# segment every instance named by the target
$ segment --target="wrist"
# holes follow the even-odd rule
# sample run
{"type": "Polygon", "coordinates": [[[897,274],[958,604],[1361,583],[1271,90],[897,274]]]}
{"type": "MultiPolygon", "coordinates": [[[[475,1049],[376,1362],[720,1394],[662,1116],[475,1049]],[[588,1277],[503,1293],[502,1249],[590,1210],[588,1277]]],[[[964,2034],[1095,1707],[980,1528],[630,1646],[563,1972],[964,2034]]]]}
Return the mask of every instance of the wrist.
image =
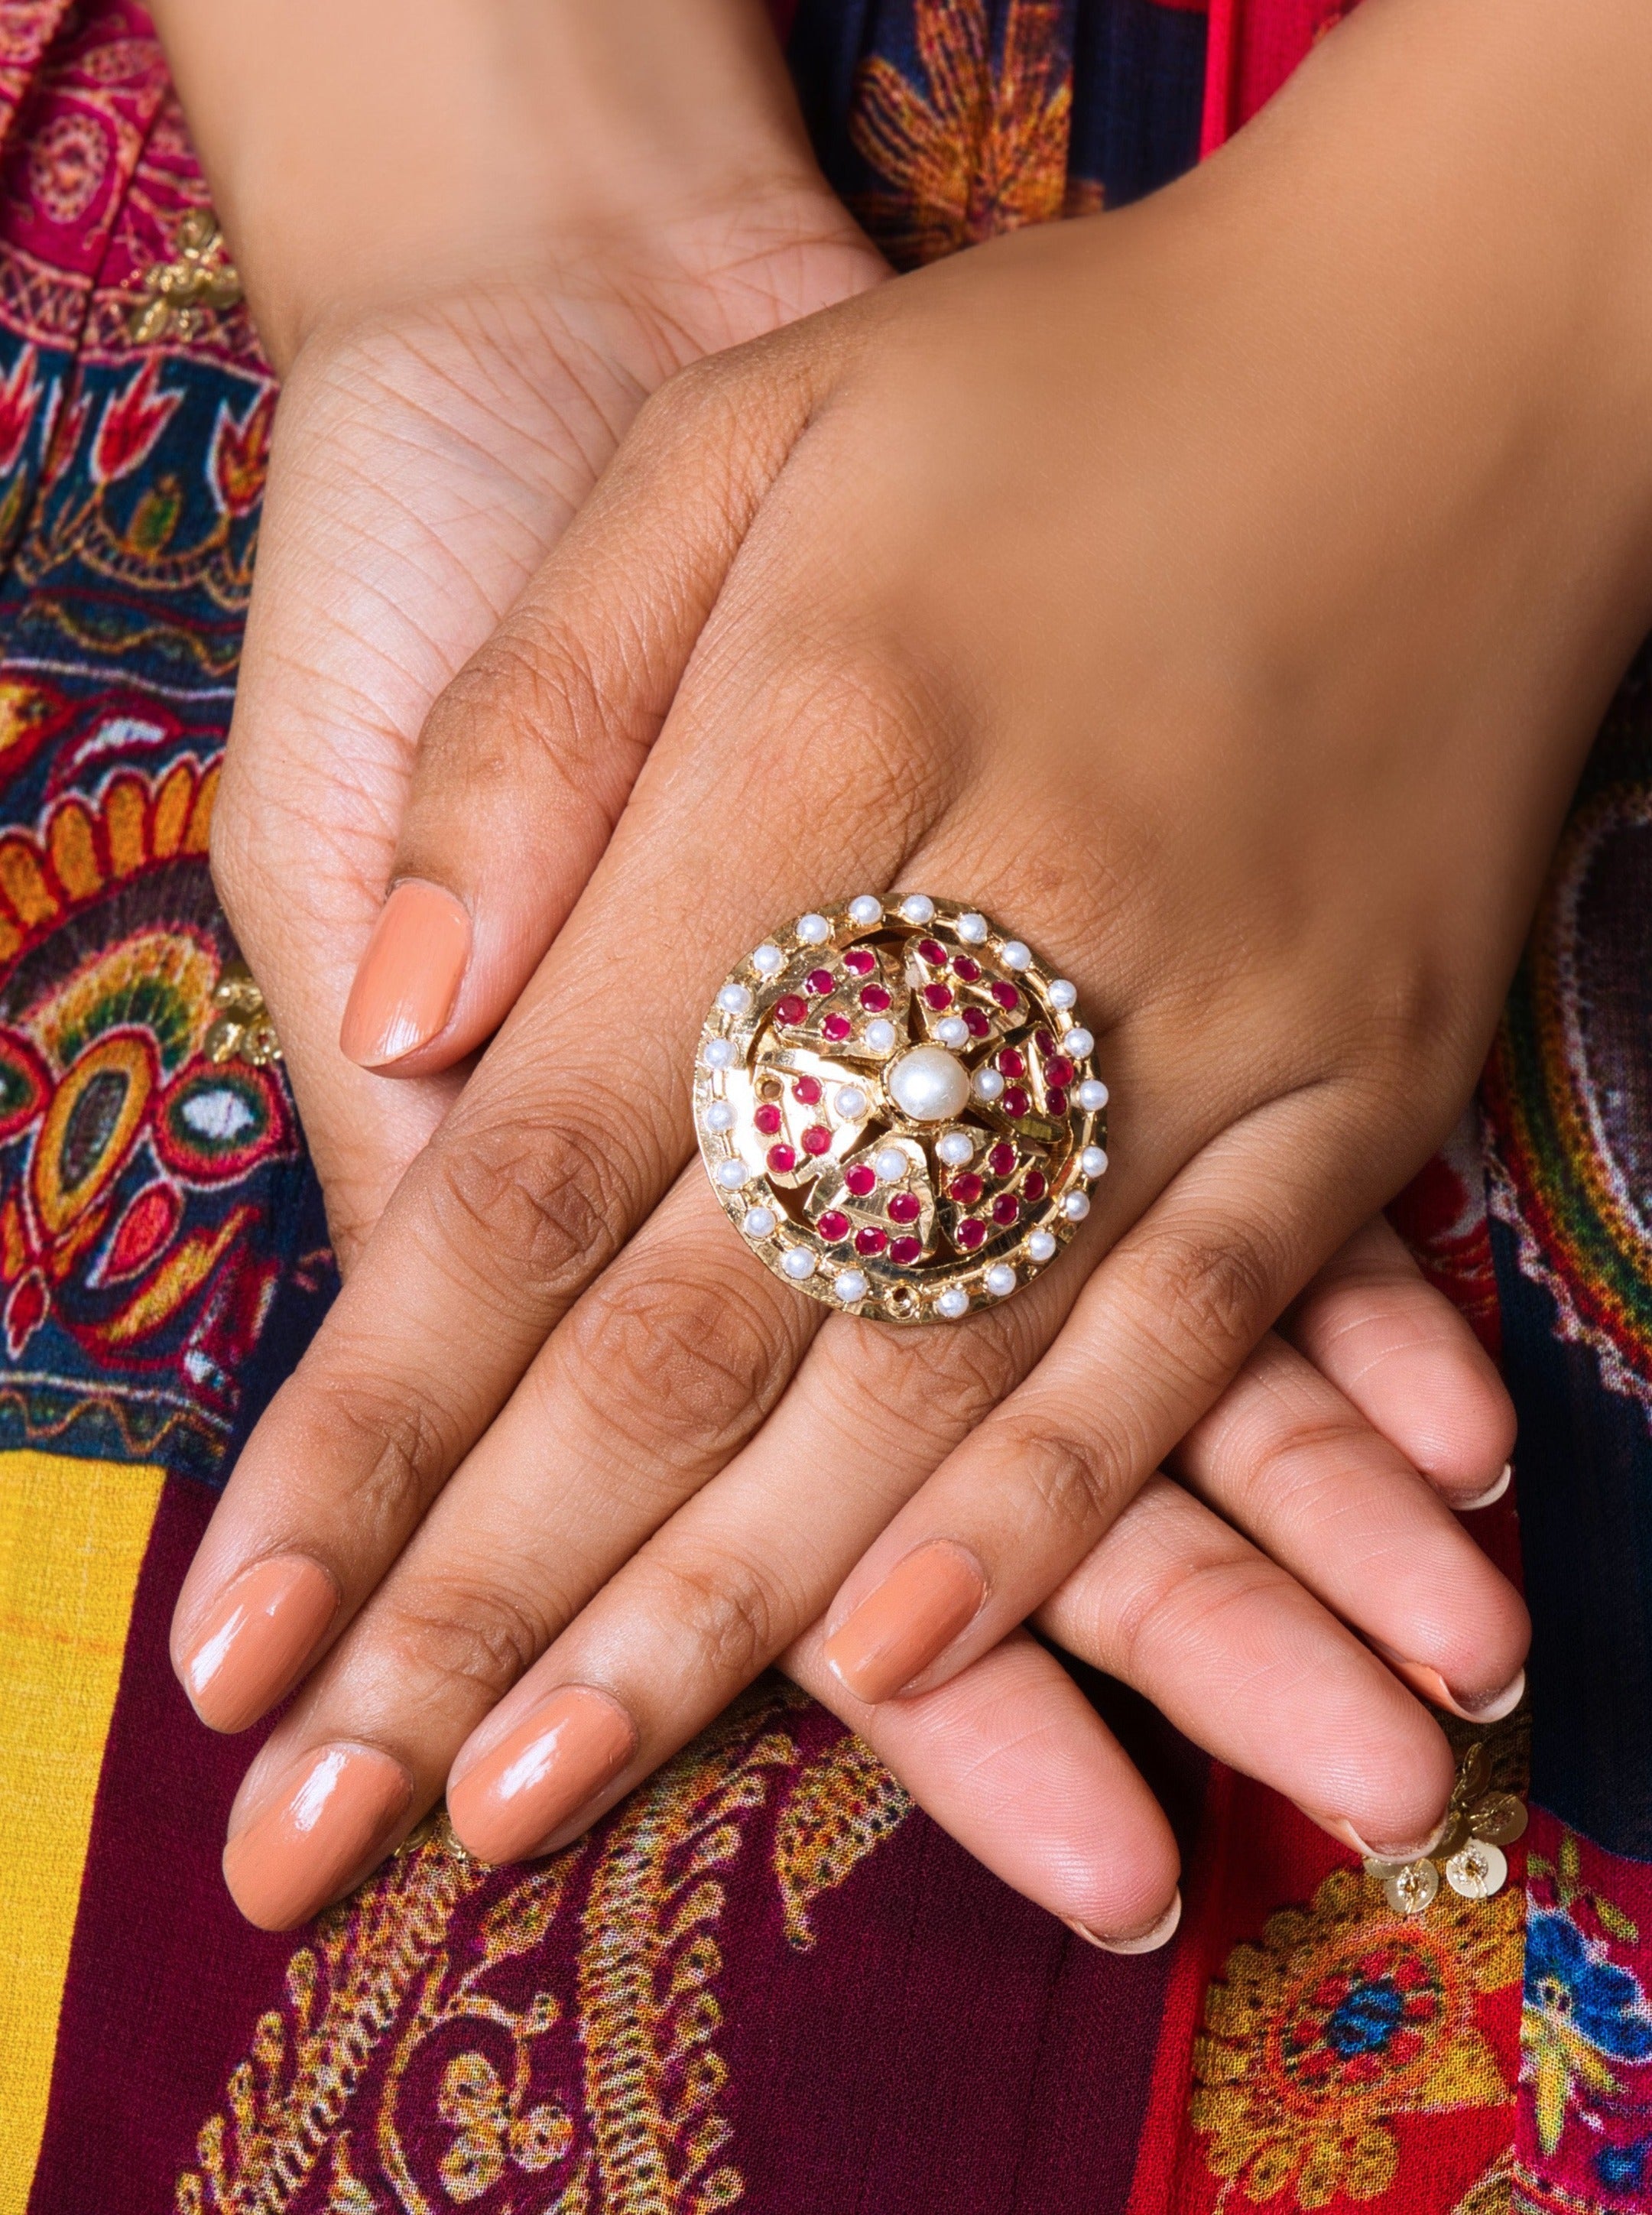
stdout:
{"type": "Polygon", "coordinates": [[[315,0],[158,0],[156,13],[220,219],[266,349],[280,371],[318,328],[380,316],[405,302],[499,285],[535,284],[559,267],[598,266],[609,255],[667,261],[744,214],[761,227],[810,226],[830,196],[815,166],[776,45],[758,0],[621,0],[594,10],[566,0],[361,0],[347,11],[315,0]]]}

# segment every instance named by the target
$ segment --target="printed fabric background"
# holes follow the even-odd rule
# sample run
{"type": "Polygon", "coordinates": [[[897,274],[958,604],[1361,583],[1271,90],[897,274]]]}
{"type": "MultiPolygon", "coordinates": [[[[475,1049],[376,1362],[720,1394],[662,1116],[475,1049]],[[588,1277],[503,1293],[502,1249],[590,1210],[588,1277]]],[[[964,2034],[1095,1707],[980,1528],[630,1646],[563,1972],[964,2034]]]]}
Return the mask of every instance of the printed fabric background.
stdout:
{"type": "MultiPolygon", "coordinates": [[[[1632,672],[1591,763],[1477,1111],[1395,1214],[1506,1365],[1522,1416],[1518,1494],[1477,1533],[1526,1579],[1537,1623],[1531,1710],[1460,1753],[1466,1791],[1526,1794],[1529,1733],[1533,1817],[1502,1891],[1400,1914],[1355,1861],[1266,1792],[1206,1764],[1115,1686],[1092,1689],[1166,1796],[1188,1855],[1187,1917],[1172,1948],[1135,1961],[1097,1954],[970,1862],[829,1716],[768,1681],[569,1854],[517,1870],[471,1865],[438,1819],[352,1900],[291,1937],[242,1925],[217,1875],[222,1822],[249,1749],[197,1726],[165,1662],[171,1601],[240,1439],[315,1325],[333,1285],[323,1217],[283,1075],[245,1024],[205,859],[212,793],[234,688],[274,402],[148,21],[132,0],[0,0],[0,2215],[653,2215],[740,2206],[776,2215],[1355,2209],[1382,2215],[1643,2209],[1652,2198],[1652,688],[1632,672]]],[[[775,9],[824,166],[869,229],[903,267],[1015,226],[1119,205],[1175,175],[1252,114],[1343,10],[1309,1],[798,0],[775,9]]]]}

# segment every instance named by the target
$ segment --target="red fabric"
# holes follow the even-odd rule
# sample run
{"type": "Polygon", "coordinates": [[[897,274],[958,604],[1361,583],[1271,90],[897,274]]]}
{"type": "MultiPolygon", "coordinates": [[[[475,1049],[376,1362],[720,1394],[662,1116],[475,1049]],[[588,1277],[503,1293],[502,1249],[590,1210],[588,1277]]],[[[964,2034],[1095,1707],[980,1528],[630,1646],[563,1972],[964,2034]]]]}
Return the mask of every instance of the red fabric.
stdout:
{"type": "Polygon", "coordinates": [[[1318,39],[1350,11],[1356,0],[1209,0],[1209,26],[1202,156],[1211,154],[1280,89],[1318,39]]]}

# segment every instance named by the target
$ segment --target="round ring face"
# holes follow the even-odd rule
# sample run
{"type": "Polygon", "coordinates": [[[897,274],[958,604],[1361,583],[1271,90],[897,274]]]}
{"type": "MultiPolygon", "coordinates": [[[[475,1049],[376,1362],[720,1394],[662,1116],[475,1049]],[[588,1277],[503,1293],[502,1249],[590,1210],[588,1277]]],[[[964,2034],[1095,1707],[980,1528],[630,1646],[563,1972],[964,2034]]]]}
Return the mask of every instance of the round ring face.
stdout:
{"type": "Polygon", "coordinates": [[[977,911],[917,894],[886,900],[870,894],[798,919],[743,959],[719,991],[699,1042],[693,1102],[702,1158],[730,1219],[767,1266],[824,1304],[893,1323],[955,1321],[1008,1297],[1053,1261],[1089,1211],[1092,1187],[1104,1172],[1106,1086],[1097,1077],[1074,989],[977,911]]]}

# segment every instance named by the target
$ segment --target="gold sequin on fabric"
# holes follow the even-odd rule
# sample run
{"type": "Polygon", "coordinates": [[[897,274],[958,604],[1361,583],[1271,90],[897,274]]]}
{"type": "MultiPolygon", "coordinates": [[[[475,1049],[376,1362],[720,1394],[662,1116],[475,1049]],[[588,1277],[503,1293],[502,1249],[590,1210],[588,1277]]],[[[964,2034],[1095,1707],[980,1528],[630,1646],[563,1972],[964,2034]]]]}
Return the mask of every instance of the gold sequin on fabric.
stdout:
{"type": "Polygon", "coordinates": [[[282,1050],[261,991],[245,963],[238,960],[225,964],[211,997],[220,1012],[209,1028],[204,1044],[208,1059],[219,1065],[234,1059],[260,1068],[282,1059],[282,1050]]]}
{"type": "Polygon", "coordinates": [[[1390,1906],[1407,1917],[1425,1914],[1445,1886],[1459,1898],[1471,1902],[1485,1901],[1499,1893],[1508,1878],[1508,1862],[1503,1849],[1519,1840],[1527,1826],[1525,1802],[1509,1785],[1524,1781],[1525,1719],[1518,1715],[1490,1738],[1472,1739],[1459,1750],[1458,1770],[1441,1833],[1429,1855],[1404,1863],[1370,1857],[1363,1863],[1367,1875],[1380,1884],[1390,1906]]]}
{"type": "Polygon", "coordinates": [[[140,293],[126,316],[128,334],[134,344],[156,344],[173,338],[186,344],[202,331],[211,316],[235,305],[242,297],[241,279],[228,255],[214,213],[199,207],[187,213],[178,227],[174,259],[151,266],[144,273],[140,293]]]}

